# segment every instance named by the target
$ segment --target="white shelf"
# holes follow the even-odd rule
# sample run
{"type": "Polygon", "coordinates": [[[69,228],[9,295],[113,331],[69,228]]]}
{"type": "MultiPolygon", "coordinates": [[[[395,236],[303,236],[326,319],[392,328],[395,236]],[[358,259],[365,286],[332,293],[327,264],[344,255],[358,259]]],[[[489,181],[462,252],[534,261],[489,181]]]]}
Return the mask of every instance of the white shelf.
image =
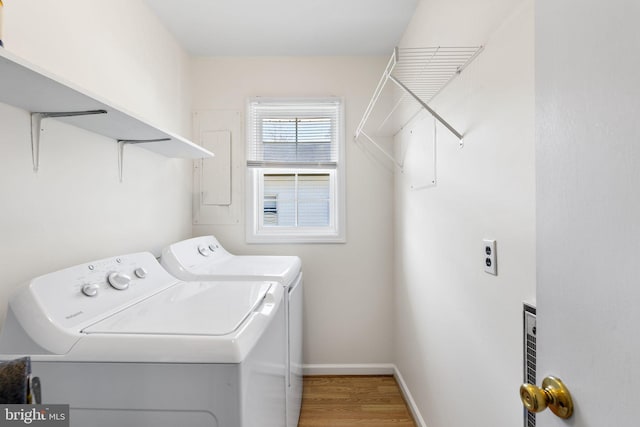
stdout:
{"type": "Polygon", "coordinates": [[[437,47],[420,48],[396,48],[393,53],[359,125],[356,131],[356,138],[363,136],[401,167],[402,165],[383,149],[376,139],[382,137],[386,138],[395,136],[404,127],[422,110],[426,110],[462,142],[463,135],[433,110],[428,104],[459,74],[482,52],[482,46],[464,47],[437,47]]]}
{"type": "MultiPolygon", "coordinates": [[[[20,108],[33,113],[60,113],[99,110],[104,110],[107,114],[83,115],[54,118],[89,131],[126,143],[137,143],[141,147],[168,157],[194,159],[212,157],[213,153],[182,137],[163,130],[108,102],[28,62],[5,50],[0,47],[0,102],[20,108]],[[154,142],[144,142],[142,141],[154,140],[154,142]]],[[[34,153],[34,169],[37,169],[37,155],[34,153]]],[[[36,151],[38,145],[36,140],[36,151]]]]}

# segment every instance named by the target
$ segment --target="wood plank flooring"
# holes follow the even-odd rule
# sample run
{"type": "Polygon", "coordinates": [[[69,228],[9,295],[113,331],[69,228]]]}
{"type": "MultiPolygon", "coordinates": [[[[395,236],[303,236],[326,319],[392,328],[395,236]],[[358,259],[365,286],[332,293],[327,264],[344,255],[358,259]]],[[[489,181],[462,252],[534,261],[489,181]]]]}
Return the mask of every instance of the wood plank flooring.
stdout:
{"type": "Polygon", "coordinates": [[[304,390],[299,427],[317,427],[321,426],[340,427],[356,426],[395,427],[417,427],[404,400],[398,385],[392,376],[309,376],[304,378],[304,390]]]}

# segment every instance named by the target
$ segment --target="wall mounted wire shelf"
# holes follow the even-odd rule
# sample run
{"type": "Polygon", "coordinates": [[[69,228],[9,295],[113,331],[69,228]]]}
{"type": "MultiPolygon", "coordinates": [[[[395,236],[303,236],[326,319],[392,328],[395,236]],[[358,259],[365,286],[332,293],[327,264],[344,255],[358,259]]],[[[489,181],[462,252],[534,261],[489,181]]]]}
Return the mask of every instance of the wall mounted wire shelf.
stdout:
{"type": "Polygon", "coordinates": [[[428,105],[433,99],[482,52],[483,46],[461,47],[439,47],[396,48],[393,53],[356,131],[355,138],[363,136],[397,164],[398,163],[375,139],[382,137],[392,137],[424,108],[462,142],[463,134],[457,130],[428,105]]]}

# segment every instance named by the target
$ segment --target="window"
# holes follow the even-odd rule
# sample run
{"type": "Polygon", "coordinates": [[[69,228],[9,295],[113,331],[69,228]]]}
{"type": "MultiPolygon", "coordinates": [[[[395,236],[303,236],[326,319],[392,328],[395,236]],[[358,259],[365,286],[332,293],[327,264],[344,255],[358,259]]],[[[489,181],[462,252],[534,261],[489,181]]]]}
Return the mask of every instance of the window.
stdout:
{"type": "Polygon", "coordinates": [[[248,107],[247,156],[248,182],[247,241],[256,243],[301,242],[344,242],[344,185],[343,168],[344,158],[342,101],[333,99],[251,99],[248,107]]]}

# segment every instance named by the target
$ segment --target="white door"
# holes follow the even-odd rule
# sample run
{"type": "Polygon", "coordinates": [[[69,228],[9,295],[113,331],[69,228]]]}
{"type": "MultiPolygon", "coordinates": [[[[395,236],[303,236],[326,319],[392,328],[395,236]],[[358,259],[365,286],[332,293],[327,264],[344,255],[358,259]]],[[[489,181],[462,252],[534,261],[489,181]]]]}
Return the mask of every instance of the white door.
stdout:
{"type": "Polygon", "coordinates": [[[640,425],[640,332],[640,158],[640,0],[536,0],[536,122],[537,230],[538,381],[550,374],[561,378],[572,392],[575,405],[574,417],[566,423],[546,410],[537,416],[537,426],[623,427],[640,425]]]}

